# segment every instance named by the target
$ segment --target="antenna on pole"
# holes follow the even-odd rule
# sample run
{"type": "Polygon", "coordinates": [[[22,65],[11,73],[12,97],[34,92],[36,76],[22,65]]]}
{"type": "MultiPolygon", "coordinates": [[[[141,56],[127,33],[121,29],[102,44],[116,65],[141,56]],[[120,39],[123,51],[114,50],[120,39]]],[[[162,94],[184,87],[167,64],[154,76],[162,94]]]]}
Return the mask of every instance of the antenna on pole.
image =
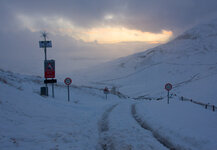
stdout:
{"type": "Polygon", "coordinates": [[[41,32],[41,37],[45,38],[44,39],[44,47],[43,45],[44,49],[45,57],[45,61],[47,61],[47,50],[46,52],[47,45],[47,41],[46,41],[48,36],[48,32],[44,31],[41,32]]]}
{"type": "Polygon", "coordinates": [[[41,32],[41,37],[45,38],[44,39],[45,42],[48,36],[48,32],[44,31],[41,32]]]}

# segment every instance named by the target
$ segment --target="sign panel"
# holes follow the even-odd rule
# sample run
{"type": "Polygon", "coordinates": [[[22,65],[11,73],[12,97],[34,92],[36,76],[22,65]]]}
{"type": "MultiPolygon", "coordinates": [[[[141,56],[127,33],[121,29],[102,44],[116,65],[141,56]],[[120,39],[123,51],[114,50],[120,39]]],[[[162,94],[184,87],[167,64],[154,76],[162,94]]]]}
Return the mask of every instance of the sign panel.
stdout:
{"type": "Polygon", "coordinates": [[[53,60],[47,60],[45,61],[44,62],[44,69],[45,73],[44,74],[45,78],[55,78],[55,61],[53,60]]]}
{"type": "Polygon", "coordinates": [[[71,78],[67,77],[68,78],[65,78],[64,82],[66,85],[70,85],[72,82],[71,78]]]}
{"type": "Polygon", "coordinates": [[[172,84],[168,83],[165,85],[165,89],[168,91],[170,91],[172,88],[172,84]]]}
{"type": "Polygon", "coordinates": [[[42,48],[46,48],[44,47],[48,48],[52,47],[52,42],[50,41],[39,41],[39,47],[42,48]]]}
{"type": "Polygon", "coordinates": [[[57,80],[55,79],[46,80],[48,79],[44,80],[44,82],[45,84],[50,83],[57,83],[57,80]]]}

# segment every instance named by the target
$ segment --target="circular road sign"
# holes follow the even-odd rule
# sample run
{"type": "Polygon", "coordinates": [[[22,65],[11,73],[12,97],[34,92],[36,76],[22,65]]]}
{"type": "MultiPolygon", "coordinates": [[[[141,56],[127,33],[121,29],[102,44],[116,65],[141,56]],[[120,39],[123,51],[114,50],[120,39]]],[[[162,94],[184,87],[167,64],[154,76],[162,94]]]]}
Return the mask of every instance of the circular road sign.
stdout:
{"type": "Polygon", "coordinates": [[[172,89],[172,84],[168,83],[166,85],[165,83],[165,88],[168,92],[169,91],[172,89]]]}
{"type": "Polygon", "coordinates": [[[104,89],[104,94],[108,94],[109,92],[109,90],[106,86],[104,89]]]}
{"type": "Polygon", "coordinates": [[[66,85],[70,85],[72,82],[71,78],[67,77],[68,78],[65,78],[64,82],[66,85]]]}

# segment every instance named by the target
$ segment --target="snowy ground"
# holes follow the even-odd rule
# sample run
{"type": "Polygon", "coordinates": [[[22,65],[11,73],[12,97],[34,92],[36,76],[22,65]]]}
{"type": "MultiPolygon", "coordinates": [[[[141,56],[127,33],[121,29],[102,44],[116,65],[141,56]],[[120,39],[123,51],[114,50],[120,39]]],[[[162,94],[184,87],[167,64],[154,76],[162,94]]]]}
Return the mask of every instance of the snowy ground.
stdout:
{"type": "Polygon", "coordinates": [[[62,84],[55,88],[55,98],[49,97],[41,97],[39,94],[39,89],[42,84],[40,82],[41,78],[20,75],[1,71],[0,92],[0,150],[27,149],[31,149],[36,150],[40,149],[59,150],[63,149],[88,150],[144,150],[149,150],[179,149],[183,149],[202,150],[206,149],[213,150],[217,150],[217,118],[216,120],[217,113],[187,102],[181,102],[176,96],[171,100],[169,106],[166,102],[166,98],[158,101],[154,100],[150,101],[145,100],[121,99],[114,95],[109,95],[107,101],[101,89],[89,87],[80,87],[72,86],[70,91],[71,95],[71,101],[67,102],[67,88],[62,84]]]}
{"type": "Polygon", "coordinates": [[[173,146],[180,149],[198,149],[204,150],[206,149],[213,150],[217,148],[217,127],[216,129],[217,120],[216,118],[217,112],[211,112],[210,110],[202,109],[201,110],[201,106],[196,105],[183,102],[175,98],[171,100],[169,105],[164,101],[155,102],[151,101],[148,101],[136,104],[137,115],[153,130],[172,143],[173,146]]]}
{"type": "MultiPolygon", "coordinates": [[[[22,82],[18,83],[7,78],[5,75],[3,80],[13,84],[5,84],[0,81],[0,123],[0,149],[4,150],[9,149],[75,149],[95,149],[98,141],[98,131],[97,124],[105,107],[114,101],[117,101],[115,97],[114,100],[106,101],[102,92],[96,92],[84,89],[82,90],[75,88],[71,88],[71,101],[67,102],[67,91],[66,87],[61,87],[55,88],[56,99],[49,97],[48,98],[39,96],[38,92],[41,85],[30,82],[22,82]],[[17,89],[14,85],[22,87],[22,90],[17,89]]],[[[20,80],[20,77],[16,78],[20,80]]]]}

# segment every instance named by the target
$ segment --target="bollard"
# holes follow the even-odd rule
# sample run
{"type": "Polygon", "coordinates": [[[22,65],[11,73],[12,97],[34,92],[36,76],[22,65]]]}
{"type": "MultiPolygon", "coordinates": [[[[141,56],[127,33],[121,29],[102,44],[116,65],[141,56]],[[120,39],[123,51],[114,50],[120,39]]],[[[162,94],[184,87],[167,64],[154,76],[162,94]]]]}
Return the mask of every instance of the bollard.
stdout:
{"type": "Polygon", "coordinates": [[[48,96],[48,87],[41,87],[40,94],[40,95],[47,96],[48,96]]]}
{"type": "Polygon", "coordinates": [[[207,103],[205,106],[205,109],[207,109],[207,103]]]}
{"type": "Polygon", "coordinates": [[[184,99],[182,95],[181,98],[182,102],[184,99]]]}
{"type": "Polygon", "coordinates": [[[213,104],[213,111],[215,111],[215,106],[213,104]]]}

